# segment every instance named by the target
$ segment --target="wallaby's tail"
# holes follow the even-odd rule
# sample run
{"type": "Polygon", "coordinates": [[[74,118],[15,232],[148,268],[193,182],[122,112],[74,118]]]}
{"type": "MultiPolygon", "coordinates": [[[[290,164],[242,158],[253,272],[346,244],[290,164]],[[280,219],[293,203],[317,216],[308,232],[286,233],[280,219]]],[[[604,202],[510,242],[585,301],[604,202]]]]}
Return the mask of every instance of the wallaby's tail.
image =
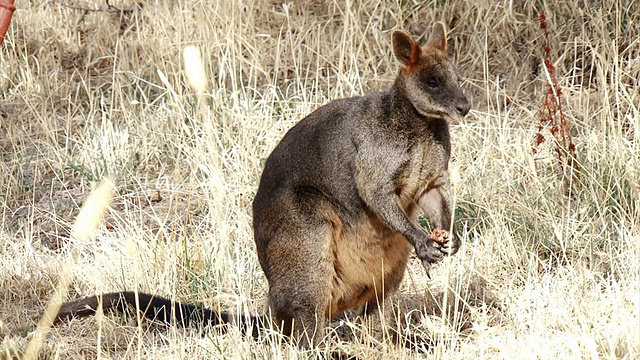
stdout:
{"type": "Polygon", "coordinates": [[[236,317],[224,312],[218,312],[204,307],[176,302],[160,297],[144,293],[137,293],[125,291],[87,297],[62,304],[54,323],[58,323],[73,318],[94,315],[101,304],[103,310],[109,310],[125,312],[129,309],[139,309],[145,318],[169,324],[175,319],[176,325],[184,327],[193,325],[216,326],[214,325],[236,323],[245,333],[252,329],[252,336],[257,336],[258,329],[267,327],[265,318],[252,316],[244,317],[236,317]]]}

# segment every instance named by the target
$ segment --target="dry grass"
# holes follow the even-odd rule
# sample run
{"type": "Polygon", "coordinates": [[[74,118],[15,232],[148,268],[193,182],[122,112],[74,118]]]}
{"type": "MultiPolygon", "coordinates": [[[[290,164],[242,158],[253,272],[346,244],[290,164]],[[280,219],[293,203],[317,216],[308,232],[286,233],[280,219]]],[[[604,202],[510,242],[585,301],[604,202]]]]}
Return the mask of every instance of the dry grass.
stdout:
{"type": "MultiPolygon", "coordinates": [[[[389,85],[397,70],[390,51],[390,30],[404,27],[418,35],[438,19],[448,23],[463,87],[475,104],[465,122],[453,126],[456,214],[466,241],[459,254],[437,267],[428,281],[416,260],[411,265],[397,303],[400,325],[425,340],[416,351],[395,346],[358,322],[346,322],[336,331],[352,335],[332,338],[319,352],[339,348],[366,358],[412,358],[417,356],[450,358],[635,359],[640,357],[640,44],[639,2],[572,0],[553,5],[531,0],[505,1],[390,2],[375,0],[277,2],[273,1],[112,1],[113,5],[136,9],[129,14],[86,13],[61,6],[64,1],[40,2],[20,1],[0,56],[0,290],[0,358],[16,358],[24,351],[63,270],[75,272],[69,297],[126,289],[143,291],[238,312],[263,312],[267,285],[255,256],[251,227],[250,206],[264,159],[287,129],[313,109],[335,98],[366,93],[389,85]],[[544,40],[536,18],[545,9],[564,109],[575,142],[579,174],[560,173],[550,139],[531,155],[547,80],[541,67],[544,40]],[[93,240],[69,240],[70,226],[91,188],[107,175],[117,184],[111,210],[93,240]],[[201,49],[209,86],[200,97],[186,85],[182,53],[187,45],[201,49]]],[[[40,358],[303,358],[308,356],[272,335],[261,340],[245,339],[236,333],[200,335],[199,330],[156,327],[106,315],[53,328],[43,346],[40,358]]],[[[105,3],[85,1],[86,6],[98,8],[105,3]]],[[[396,315],[389,305],[384,316],[396,315]]]]}

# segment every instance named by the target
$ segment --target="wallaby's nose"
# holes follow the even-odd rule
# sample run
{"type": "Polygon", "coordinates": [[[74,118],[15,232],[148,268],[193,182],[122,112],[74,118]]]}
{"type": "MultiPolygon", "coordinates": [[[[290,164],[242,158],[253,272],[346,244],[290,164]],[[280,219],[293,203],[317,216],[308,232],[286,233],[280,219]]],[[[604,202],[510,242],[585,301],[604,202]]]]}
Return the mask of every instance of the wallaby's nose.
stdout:
{"type": "Polygon", "coordinates": [[[464,116],[469,112],[471,105],[467,99],[463,99],[463,100],[459,102],[456,106],[456,109],[461,116],[464,116]]]}

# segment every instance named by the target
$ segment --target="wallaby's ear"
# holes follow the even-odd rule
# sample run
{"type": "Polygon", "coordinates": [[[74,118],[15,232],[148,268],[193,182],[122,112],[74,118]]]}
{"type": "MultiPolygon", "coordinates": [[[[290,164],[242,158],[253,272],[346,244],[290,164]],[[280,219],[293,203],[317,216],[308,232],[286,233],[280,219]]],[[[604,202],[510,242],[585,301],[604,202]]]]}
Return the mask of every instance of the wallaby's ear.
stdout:
{"type": "Polygon", "coordinates": [[[421,50],[419,46],[413,38],[409,35],[402,31],[397,30],[392,33],[392,41],[394,54],[398,61],[405,66],[410,66],[416,64],[420,58],[421,50]]]}
{"type": "Polygon", "coordinates": [[[447,36],[446,25],[442,22],[438,20],[433,26],[426,45],[427,46],[439,49],[446,54],[448,53],[447,44],[447,36]]]}

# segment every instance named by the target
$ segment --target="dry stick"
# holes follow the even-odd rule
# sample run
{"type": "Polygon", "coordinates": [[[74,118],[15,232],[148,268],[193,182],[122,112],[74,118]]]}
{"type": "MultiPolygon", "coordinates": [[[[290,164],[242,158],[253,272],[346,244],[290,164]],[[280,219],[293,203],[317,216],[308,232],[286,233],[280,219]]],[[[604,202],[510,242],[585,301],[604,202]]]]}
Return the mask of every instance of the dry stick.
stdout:
{"type": "MultiPolygon", "coordinates": [[[[71,239],[79,241],[88,241],[93,237],[99,223],[103,217],[104,213],[107,208],[113,194],[114,184],[109,178],[105,178],[98,186],[88,197],[83,205],[81,210],[76,219],[71,232],[71,239]]],[[[25,360],[37,359],[40,348],[60,309],[61,305],[64,301],[68,292],[69,286],[73,278],[73,271],[71,271],[69,266],[63,266],[61,272],[56,289],[54,294],[48,303],[43,315],[38,322],[33,338],[28,345],[23,358],[25,360]]]]}
{"type": "Polygon", "coordinates": [[[131,13],[135,10],[131,8],[123,8],[121,9],[111,5],[109,0],[104,0],[108,7],[105,9],[97,8],[91,8],[83,6],[75,5],[71,3],[63,2],[55,0],[50,0],[45,3],[48,4],[58,4],[73,10],[80,10],[86,12],[95,12],[118,13],[131,13]]]}

